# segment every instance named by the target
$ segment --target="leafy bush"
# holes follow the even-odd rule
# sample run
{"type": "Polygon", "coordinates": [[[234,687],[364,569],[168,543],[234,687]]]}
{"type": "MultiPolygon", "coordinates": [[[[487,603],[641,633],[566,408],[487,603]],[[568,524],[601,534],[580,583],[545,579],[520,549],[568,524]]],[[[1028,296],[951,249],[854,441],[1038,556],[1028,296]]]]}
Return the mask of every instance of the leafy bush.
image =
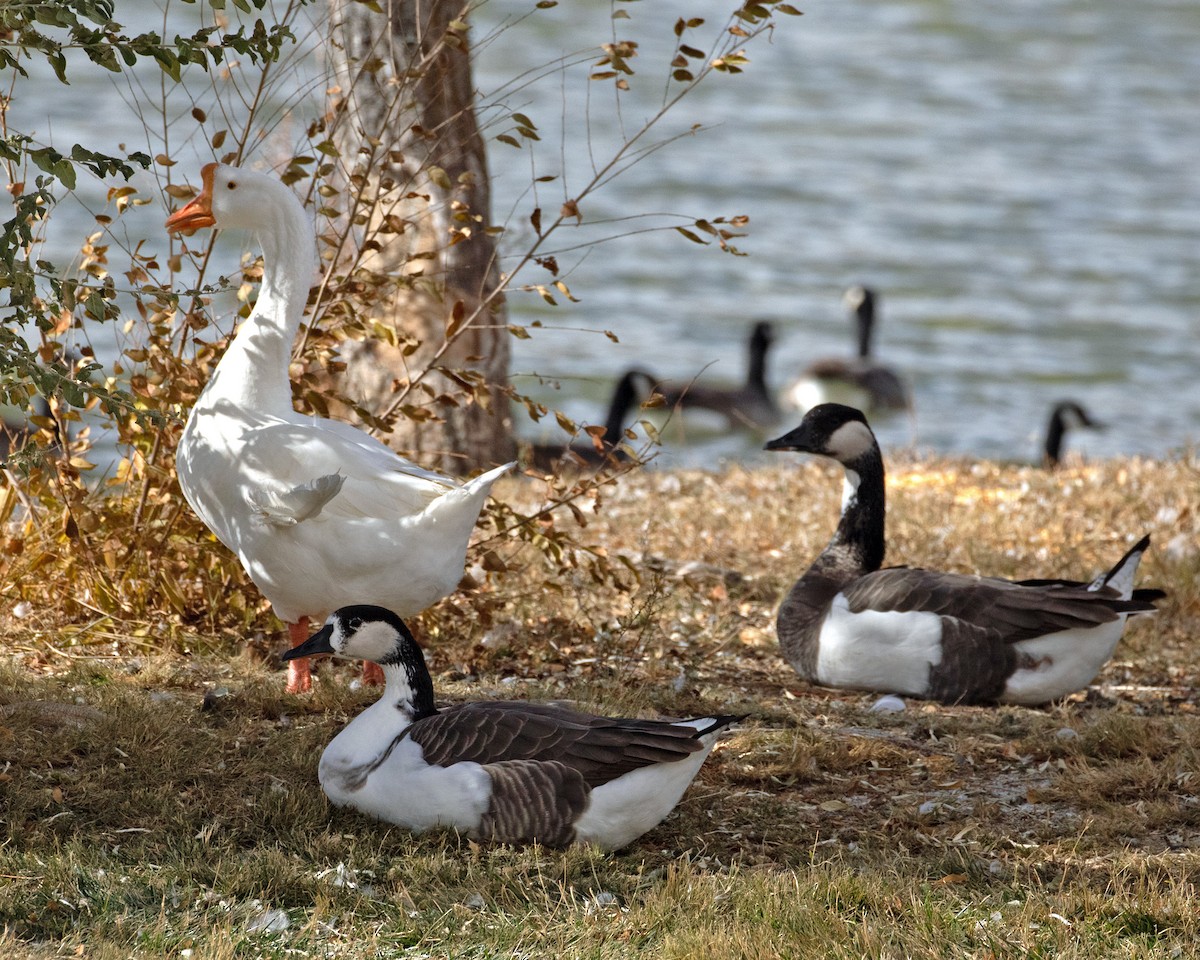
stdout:
{"type": "MultiPolygon", "coordinates": [[[[130,242],[129,214],[157,199],[142,186],[150,170],[163,197],[181,202],[194,194],[185,179],[199,172],[181,158],[197,151],[233,164],[268,161],[315,209],[324,274],[311,296],[309,321],[296,346],[293,380],[298,408],[323,415],[332,410],[383,434],[399,419],[435,421],[451,406],[488,403],[487,387],[473,370],[447,367],[446,348],[481,316],[451,314],[444,341],[381,409],[369,409],[337,387],[346,341],[386,341],[407,357],[422,345],[378,316],[405,291],[437,283],[420,269],[428,253],[410,244],[405,270],[379,271],[371,254],[399,242],[434,205],[420,187],[445,172],[426,168],[408,182],[369,176],[374,155],[342,156],[337,105],[297,125],[311,107],[312,62],[304,57],[328,21],[301,0],[276,9],[263,0],[234,0],[239,14],[226,13],[223,0],[183,10],[197,27],[168,39],[166,25],[181,16],[179,8],[164,10],[164,30],[130,35],[107,0],[63,0],[52,4],[13,3],[0,6],[0,64],[14,71],[12,99],[0,99],[0,159],[5,163],[13,209],[0,238],[0,281],[11,321],[0,333],[0,398],[21,408],[43,396],[49,409],[31,419],[25,448],[8,459],[0,516],[5,526],[0,567],[6,603],[23,600],[64,620],[99,616],[155,622],[161,631],[245,631],[267,608],[230,553],[218,547],[179,495],[172,455],[186,414],[227,343],[211,322],[233,299],[242,317],[252,309],[261,262],[246,256],[233,277],[219,276],[212,237],[163,255],[166,235],[130,242]],[[144,97],[149,85],[130,83],[151,149],[108,156],[81,144],[60,148],[11,127],[8,108],[22,93],[27,61],[45,59],[63,85],[153,62],[166,79],[158,103],[144,97]],[[45,227],[56,202],[83,174],[113,183],[75,270],[62,270],[40,256],[45,227]],[[128,342],[107,368],[89,347],[72,344],[105,323],[128,342]],[[121,452],[112,469],[96,468],[99,432],[121,452]],[[181,115],[204,140],[203,148],[175,133],[181,115]],[[426,376],[435,368],[453,384],[452,390],[431,387],[426,376]]],[[[652,141],[655,127],[693,87],[714,73],[737,74],[746,64],[743,44],[774,29],[774,14],[797,12],[776,2],[743,3],[716,32],[699,17],[669,24],[675,39],[661,111],[621,142],[555,215],[533,202],[509,268],[485,307],[520,293],[557,306],[573,300],[557,262],[575,243],[553,245],[558,234],[583,227],[587,199],[626,169],[671,141],[652,141]],[[706,30],[711,37],[708,51],[692,45],[706,30]]],[[[591,475],[546,477],[540,494],[525,512],[495,501],[482,522],[492,539],[512,536],[543,549],[553,571],[576,567],[601,580],[620,576],[599,547],[581,542],[582,502],[599,506],[604,486],[639,461],[634,458],[591,475]]],[[[546,70],[588,69],[591,81],[611,86],[615,103],[634,80],[638,43],[613,36],[599,50],[546,70]]],[[[533,152],[542,148],[536,120],[501,104],[487,104],[495,149],[533,152]]],[[[654,223],[729,253],[743,223],[738,217],[654,223]]],[[[474,228],[504,234],[470,209],[454,212],[461,225],[438,242],[454,245],[474,228]]],[[[507,387],[507,400],[536,420],[549,414],[547,407],[507,387]]],[[[467,23],[455,20],[441,43],[465,46],[467,23]]],[[[504,567],[494,543],[484,546],[491,569],[504,567]]],[[[582,429],[559,413],[556,421],[571,436],[582,429]]],[[[532,336],[531,326],[509,325],[513,338],[532,336]]],[[[414,95],[402,84],[396,99],[414,95]]],[[[613,26],[629,16],[618,8],[613,26]]]]}

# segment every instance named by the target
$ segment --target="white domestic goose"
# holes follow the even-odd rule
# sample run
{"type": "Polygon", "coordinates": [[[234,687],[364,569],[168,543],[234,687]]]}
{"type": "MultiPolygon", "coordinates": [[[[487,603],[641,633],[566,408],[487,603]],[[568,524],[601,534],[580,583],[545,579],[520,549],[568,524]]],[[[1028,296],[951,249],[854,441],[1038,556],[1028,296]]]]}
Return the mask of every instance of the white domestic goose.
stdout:
{"type": "Polygon", "coordinates": [[[849,288],[842,298],[855,323],[857,342],[857,356],[851,359],[835,358],[819,359],[810,364],[800,376],[782,391],[780,401],[783,407],[803,413],[821,403],[836,400],[856,403],[873,412],[899,411],[912,408],[910,393],[902,378],[891,368],[875,361],[872,356],[872,341],[876,320],[876,294],[872,289],[857,285],[849,288]]]}
{"type": "Polygon", "coordinates": [[[713,747],[720,730],[740,717],[715,716],[676,721],[606,718],[558,706],[512,701],[472,702],[440,709],[435,706],[433,685],[422,652],[400,617],[381,607],[354,605],[335,611],[316,635],[284,656],[334,655],[371,660],[381,665],[387,682],[382,697],[349,723],[324,750],[319,765],[319,782],[331,801],[417,832],[440,826],[503,842],[564,846],[574,842],[596,844],[607,849],[622,848],[662,821],[674,808],[713,747]]]}
{"type": "MultiPolygon", "coordinates": [[[[289,628],[293,646],[307,639],[307,622],[353,601],[380,603],[412,616],[450,593],[461,579],[468,540],[492,483],[514,465],[501,466],[463,484],[415,465],[348,423],[302,415],[294,410],[288,367],[317,262],[313,227],[301,202],[281,181],[267,175],[213,163],[203,167],[201,194],[166,220],[170,232],[190,232],[203,226],[252,230],[264,253],[263,279],[255,310],[241,325],[188,418],[175,455],[180,486],[190,505],[219,540],[237,554],[244,568],[289,628]]],[[[297,693],[311,688],[307,660],[290,663],[288,690],[297,693]]]]}
{"type": "Polygon", "coordinates": [[[715,412],[723,416],[731,427],[755,430],[772,426],[779,421],[780,413],[774,396],[767,383],[766,370],[766,358],[774,340],[773,325],[767,321],[758,321],[753,327],[747,342],[747,367],[745,381],[737,387],[721,387],[700,383],[681,388],[670,388],[662,390],[666,406],[684,411],[701,409],[715,412]]]}
{"type": "Polygon", "coordinates": [[[1087,686],[1110,657],[1131,614],[1151,612],[1161,591],[1132,589],[1137,565],[1150,540],[1144,537],[1106,574],[1089,583],[1061,580],[1014,581],[901,567],[881,569],[885,550],[884,467],[878,444],[861,411],[838,404],[823,404],[811,409],[797,428],[766,445],[767,450],[797,451],[831,457],[844,465],[845,485],[841,520],[829,544],[787,594],[777,615],[777,632],[784,656],[805,679],[827,686],[884,691],[957,703],[1005,702],[1032,705],[1045,703],[1087,686]]]}

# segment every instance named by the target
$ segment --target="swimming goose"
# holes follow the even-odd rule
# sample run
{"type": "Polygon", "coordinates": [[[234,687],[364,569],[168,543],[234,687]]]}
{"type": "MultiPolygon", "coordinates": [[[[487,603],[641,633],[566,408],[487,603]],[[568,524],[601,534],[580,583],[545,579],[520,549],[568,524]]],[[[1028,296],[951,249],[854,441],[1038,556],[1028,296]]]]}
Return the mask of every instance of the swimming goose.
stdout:
{"type": "Polygon", "coordinates": [[[1129,615],[1152,611],[1159,591],[1133,591],[1133,580],[1150,537],[1143,538],[1106,574],[1089,583],[1064,580],[1015,581],[900,567],[881,569],[885,550],[884,464],[875,438],[862,412],[836,403],[813,407],[796,429],[765,445],[767,450],[798,451],[830,457],[844,465],[845,483],[841,519],[831,541],[787,595],[778,612],[777,633],[785,657],[805,679],[827,686],[883,691],[956,703],[1001,702],[1040,705],[1087,686],[1111,656],[1129,615]]]}
{"type": "Polygon", "coordinates": [[[767,321],[758,321],[753,327],[748,342],[747,374],[743,385],[731,388],[712,387],[701,384],[693,384],[684,388],[673,388],[662,390],[666,406],[683,410],[702,409],[714,411],[724,416],[730,426],[753,429],[771,426],[779,420],[780,413],[774,397],[766,382],[766,356],[774,340],[773,325],[767,321]]]}
{"type": "Polygon", "coordinates": [[[676,721],[609,718],[582,713],[565,707],[512,701],[471,702],[438,710],[423,653],[400,617],[381,607],[358,605],[338,609],[307,642],[284,655],[290,657],[326,654],[371,660],[381,665],[387,682],[382,697],[349,723],[326,748],[319,763],[319,782],[331,801],[417,832],[436,827],[452,827],[478,837],[511,843],[538,842],[552,846],[591,842],[607,849],[622,848],[662,821],[676,805],[711,750],[720,730],[740,717],[715,716],[676,721]]]}
{"type": "MultiPolygon", "coordinates": [[[[453,591],[462,577],[467,543],[491,485],[514,464],[498,467],[463,484],[412,463],[349,423],[298,414],[294,409],[288,371],[292,348],[317,264],[313,226],[300,200],[279,179],[213,162],[203,167],[201,194],[166,220],[168,232],[189,232],[204,227],[251,229],[263,249],[264,273],[256,307],[240,327],[190,413],[175,454],[179,484],[189,504],[220,541],[237,554],[245,570],[288,627],[293,646],[307,639],[307,618],[321,618],[349,601],[384,603],[405,615],[414,615],[453,591]]],[[[306,660],[290,662],[288,691],[301,693],[312,687],[306,660]]]]}
{"type": "Polygon", "coordinates": [[[1066,432],[1070,429],[1085,428],[1096,430],[1104,430],[1106,425],[1092,418],[1078,402],[1067,400],[1058,402],[1053,408],[1048,424],[1044,445],[1043,463],[1049,469],[1053,469],[1059,465],[1062,447],[1066,432]]]}
{"type": "Polygon", "coordinates": [[[641,385],[647,398],[652,394],[657,381],[650,373],[633,368],[622,375],[615,386],[608,408],[604,430],[598,439],[599,447],[593,439],[580,440],[567,444],[531,444],[529,459],[532,467],[550,471],[563,462],[600,467],[611,460],[623,461],[628,457],[619,447],[625,438],[625,424],[630,408],[642,402],[641,385]]]}
{"type": "Polygon", "coordinates": [[[858,355],[855,359],[828,358],[815,361],[781,393],[781,405],[802,413],[823,402],[839,399],[855,402],[874,412],[903,410],[911,408],[911,398],[907,387],[895,370],[872,361],[871,346],[876,317],[876,294],[872,289],[862,286],[852,286],[846,292],[842,300],[856,322],[858,355]]]}

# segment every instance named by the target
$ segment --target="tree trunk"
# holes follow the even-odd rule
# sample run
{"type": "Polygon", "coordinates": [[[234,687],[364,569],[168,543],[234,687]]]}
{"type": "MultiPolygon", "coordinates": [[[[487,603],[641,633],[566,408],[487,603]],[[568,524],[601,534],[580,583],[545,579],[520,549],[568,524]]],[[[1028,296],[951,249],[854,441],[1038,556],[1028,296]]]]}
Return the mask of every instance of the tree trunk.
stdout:
{"type": "Polygon", "coordinates": [[[385,441],[428,465],[459,473],[511,459],[514,448],[507,388],[510,346],[494,245],[485,228],[490,225],[490,191],[484,142],[477,126],[462,0],[382,0],[383,14],[352,0],[329,0],[334,23],[332,53],[342,95],[334,139],[355,184],[367,183],[366,197],[380,189],[390,200],[375,204],[360,234],[367,250],[359,266],[400,280],[395,298],[374,308],[371,318],[396,329],[399,348],[382,340],[348,341],[341,351],[347,365],[341,389],[373,413],[402,411],[385,441]]]}

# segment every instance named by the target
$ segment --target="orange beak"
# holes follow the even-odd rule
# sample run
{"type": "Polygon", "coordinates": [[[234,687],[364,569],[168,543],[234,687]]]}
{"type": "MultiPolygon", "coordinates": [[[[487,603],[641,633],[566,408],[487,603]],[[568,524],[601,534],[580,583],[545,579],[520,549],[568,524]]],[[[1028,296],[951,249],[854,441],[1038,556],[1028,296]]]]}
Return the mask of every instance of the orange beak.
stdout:
{"type": "Polygon", "coordinates": [[[209,163],[203,167],[201,173],[203,186],[199,195],[168,218],[165,223],[168,232],[190,235],[199,228],[215,226],[215,221],[211,209],[213,182],[217,165],[216,163],[209,163]]]}

